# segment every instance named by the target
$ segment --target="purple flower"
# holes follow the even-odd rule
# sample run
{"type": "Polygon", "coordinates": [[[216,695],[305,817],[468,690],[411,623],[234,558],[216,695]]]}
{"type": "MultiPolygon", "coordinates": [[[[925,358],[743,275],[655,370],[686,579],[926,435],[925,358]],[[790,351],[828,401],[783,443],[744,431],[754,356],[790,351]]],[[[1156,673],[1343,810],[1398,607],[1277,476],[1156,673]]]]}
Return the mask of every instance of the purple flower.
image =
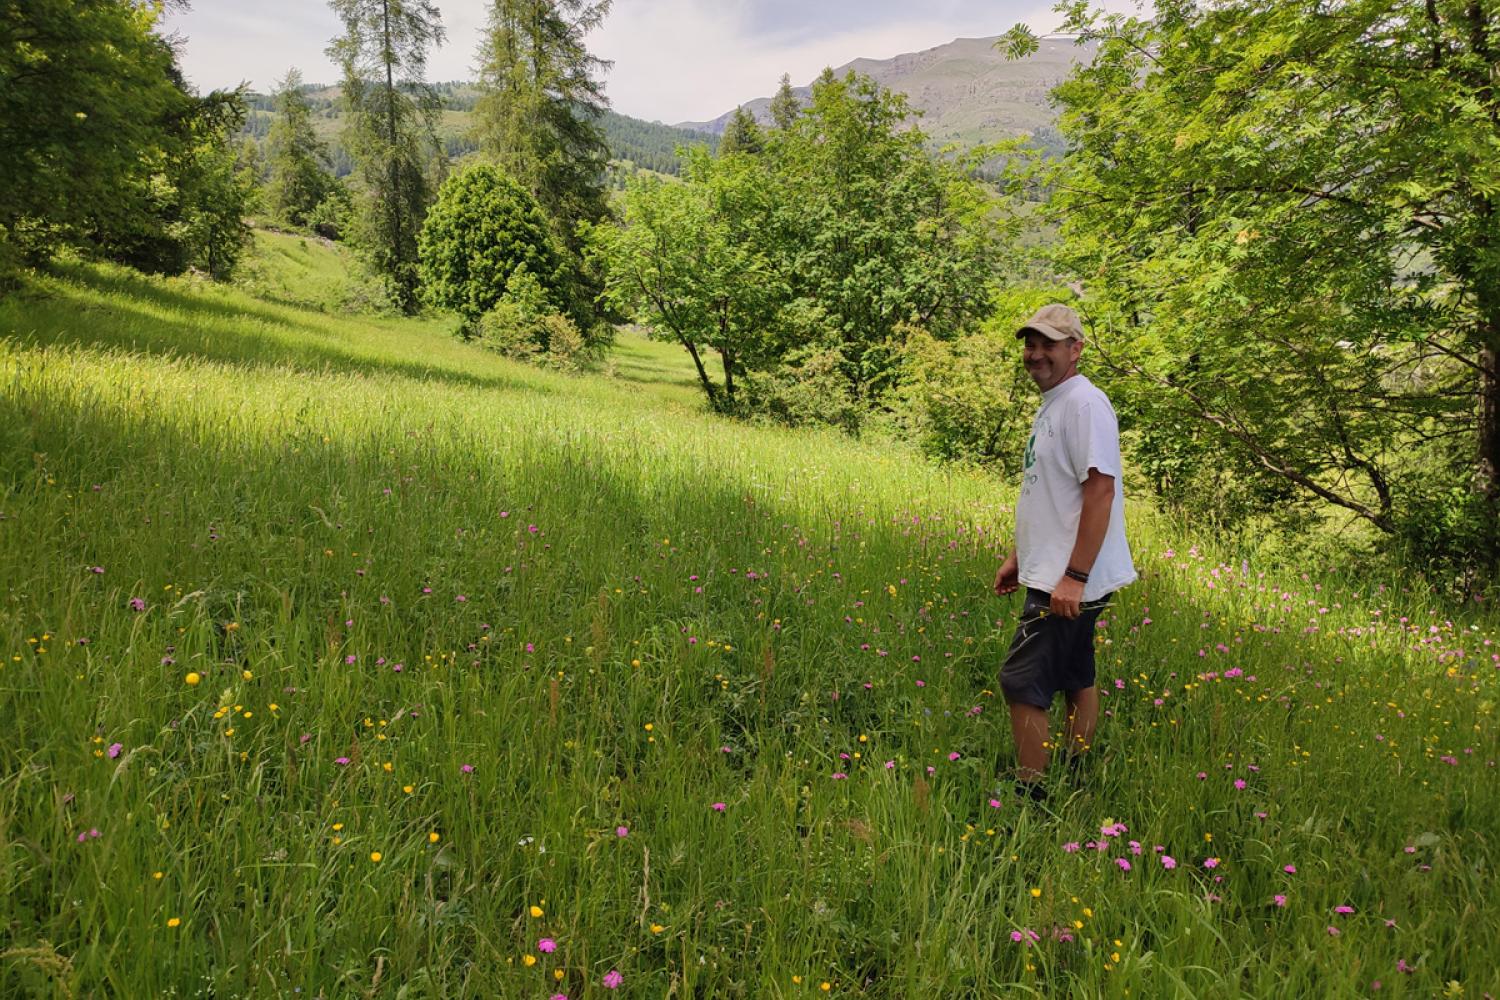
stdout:
{"type": "Polygon", "coordinates": [[[726,811],[726,804],[723,802],[713,802],[710,807],[715,811],[722,813],[726,811]]]}
{"type": "Polygon", "coordinates": [[[335,758],[334,763],[339,766],[347,766],[350,762],[350,758],[346,756],[335,758]]]}
{"type": "Polygon", "coordinates": [[[109,758],[113,759],[118,758],[123,748],[122,743],[116,742],[109,746],[107,753],[109,758]]]}
{"type": "Polygon", "coordinates": [[[95,575],[100,575],[104,574],[105,570],[102,566],[94,566],[89,569],[89,572],[95,575]]]}
{"type": "Polygon", "coordinates": [[[615,830],[617,837],[624,838],[628,836],[629,832],[628,826],[620,825],[615,830]]]}
{"type": "Polygon", "coordinates": [[[474,772],[474,768],[473,764],[463,763],[460,769],[462,773],[467,774],[474,772]]]}
{"type": "Polygon", "coordinates": [[[618,988],[623,983],[623,976],[616,970],[612,969],[602,977],[602,985],[606,988],[613,990],[618,988]]]}
{"type": "Polygon", "coordinates": [[[1116,864],[1123,871],[1127,872],[1131,870],[1131,864],[1126,858],[1116,858],[1116,864]]]}
{"type": "Polygon", "coordinates": [[[1161,863],[1164,869],[1171,870],[1177,868],[1177,861],[1169,855],[1163,855],[1161,858],[1161,863]]]}
{"type": "Polygon", "coordinates": [[[133,611],[138,612],[144,612],[146,609],[146,602],[141,597],[133,597],[128,603],[129,608],[133,611]]]}
{"type": "Polygon", "coordinates": [[[540,938],[537,943],[537,950],[544,953],[553,953],[556,949],[556,944],[554,940],[550,938],[540,938]]]}

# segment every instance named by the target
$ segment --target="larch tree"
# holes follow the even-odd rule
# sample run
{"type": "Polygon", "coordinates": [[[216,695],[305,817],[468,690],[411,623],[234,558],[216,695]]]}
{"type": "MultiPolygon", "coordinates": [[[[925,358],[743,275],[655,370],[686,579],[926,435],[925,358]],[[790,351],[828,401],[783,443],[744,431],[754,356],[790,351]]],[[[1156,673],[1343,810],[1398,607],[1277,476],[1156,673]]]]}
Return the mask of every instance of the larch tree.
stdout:
{"type": "Polygon", "coordinates": [[[356,240],[384,281],[393,303],[408,315],[419,308],[418,237],[445,159],[435,131],[440,107],[437,96],[424,79],[427,51],[445,39],[439,12],[433,0],[330,0],[330,6],[343,22],[344,32],[327,50],[343,69],[343,99],[348,116],[344,144],[354,159],[362,187],[357,198],[356,240]]]}
{"type": "Polygon", "coordinates": [[[480,97],[476,107],[474,133],[483,154],[500,165],[535,196],[575,266],[575,287],[568,297],[567,312],[586,334],[598,326],[594,304],[603,284],[580,264],[584,240],[579,229],[609,217],[606,170],[610,153],[599,121],[608,104],[600,77],[610,64],[587,51],[584,36],[604,20],[612,0],[491,0],[487,29],[478,52],[480,97]]]}
{"type": "Polygon", "coordinates": [[[302,89],[302,75],[293,67],[278,85],[274,98],[277,116],[270,128],[267,140],[266,158],[269,175],[266,192],[266,207],[274,218],[297,226],[307,225],[311,215],[328,194],[333,184],[327,148],[313,128],[311,107],[302,89]]]}

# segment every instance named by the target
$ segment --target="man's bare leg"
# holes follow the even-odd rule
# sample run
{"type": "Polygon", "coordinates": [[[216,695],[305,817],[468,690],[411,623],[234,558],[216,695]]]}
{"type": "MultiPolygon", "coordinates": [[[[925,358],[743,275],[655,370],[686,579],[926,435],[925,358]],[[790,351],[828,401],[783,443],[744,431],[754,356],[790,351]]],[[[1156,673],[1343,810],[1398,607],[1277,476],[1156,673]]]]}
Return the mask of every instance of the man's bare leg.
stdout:
{"type": "Polygon", "coordinates": [[[1045,744],[1049,735],[1048,714],[1044,709],[1022,703],[1011,703],[1009,707],[1013,736],[1018,755],[1017,777],[1022,783],[1033,784],[1042,780],[1048,762],[1048,750],[1045,744]]]}
{"type": "Polygon", "coordinates": [[[1065,692],[1068,713],[1065,734],[1065,744],[1070,757],[1077,756],[1088,750],[1092,744],[1097,723],[1099,710],[1099,699],[1097,685],[1082,690],[1065,692]]]}

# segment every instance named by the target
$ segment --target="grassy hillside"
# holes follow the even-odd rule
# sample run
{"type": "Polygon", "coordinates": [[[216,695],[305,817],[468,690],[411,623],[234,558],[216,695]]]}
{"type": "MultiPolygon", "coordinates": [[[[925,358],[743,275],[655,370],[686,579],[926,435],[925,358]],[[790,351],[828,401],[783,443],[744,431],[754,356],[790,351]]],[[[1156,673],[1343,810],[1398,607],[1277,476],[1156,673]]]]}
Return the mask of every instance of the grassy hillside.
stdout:
{"type": "Polygon", "coordinates": [[[443,323],[344,317],[185,281],[75,265],[0,303],[0,574],[0,995],[403,996],[1364,996],[1472,995],[1500,990],[1500,917],[1495,908],[1497,633],[1395,580],[1362,579],[1358,567],[1265,567],[1224,560],[1140,507],[1130,511],[1141,580],[1118,596],[1098,637],[1107,718],[1081,778],[1056,774],[1048,806],[1019,805],[999,778],[1012,764],[995,674],[1020,606],[988,592],[1010,522],[1010,488],[825,434],[741,427],[701,413],[666,346],[625,339],[611,378],[554,376],[513,365],[448,337],[443,323]]]}

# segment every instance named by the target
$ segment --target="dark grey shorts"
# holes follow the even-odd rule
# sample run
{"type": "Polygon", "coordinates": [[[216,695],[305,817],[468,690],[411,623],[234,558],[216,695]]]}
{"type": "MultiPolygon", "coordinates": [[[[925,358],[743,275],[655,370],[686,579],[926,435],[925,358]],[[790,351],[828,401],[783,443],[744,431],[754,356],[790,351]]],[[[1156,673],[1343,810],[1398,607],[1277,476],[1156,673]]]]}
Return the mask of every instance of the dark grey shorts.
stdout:
{"type": "Polygon", "coordinates": [[[1094,640],[1095,622],[1113,595],[1082,603],[1080,617],[1070,620],[1050,612],[1050,594],[1028,587],[1021,616],[1000,675],[1001,688],[1007,702],[1049,708],[1058,691],[1070,692],[1088,689],[1096,684],[1094,640]]]}

